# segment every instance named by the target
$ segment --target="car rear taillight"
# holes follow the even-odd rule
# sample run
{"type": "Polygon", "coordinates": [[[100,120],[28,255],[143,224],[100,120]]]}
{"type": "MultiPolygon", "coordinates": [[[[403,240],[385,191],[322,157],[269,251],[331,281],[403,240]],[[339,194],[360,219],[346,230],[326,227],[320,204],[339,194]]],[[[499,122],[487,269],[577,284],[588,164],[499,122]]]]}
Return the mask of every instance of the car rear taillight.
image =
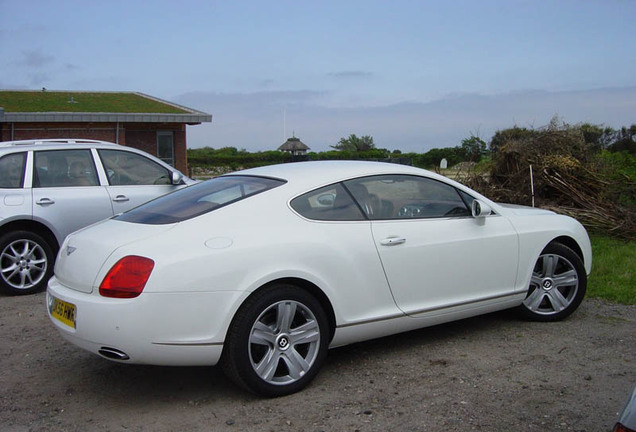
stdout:
{"type": "Polygon", "coordinates": [[[100,295],[105,297],[120,298],[133,298],[139,296],[143,290],[148,279],[154,267],[154,261],[148,258],[137,256],[126,256],[118,261],[109,271],[100,285],[99,290],[100,295]]]}
{"type": "Polygon", "coordinates": [[[634,430],[627,427],[619,423],[618,423],[614,426],[613,431],[614,432],[634,432],[634,430]]]}

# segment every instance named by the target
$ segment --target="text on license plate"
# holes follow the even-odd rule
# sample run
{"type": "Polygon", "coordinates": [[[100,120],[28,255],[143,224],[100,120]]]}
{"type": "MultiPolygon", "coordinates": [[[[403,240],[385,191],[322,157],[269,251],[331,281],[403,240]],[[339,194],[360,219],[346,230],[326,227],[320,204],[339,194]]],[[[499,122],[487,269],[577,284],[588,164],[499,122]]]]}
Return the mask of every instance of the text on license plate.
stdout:
{"type": "Polygon", "coordinates": [[[75,305],[58,299],[54,297],[53,302],[51,309],[51,316],[56,319],[69,326],[75,328],[75,319],[76,309],[75,305]]]}

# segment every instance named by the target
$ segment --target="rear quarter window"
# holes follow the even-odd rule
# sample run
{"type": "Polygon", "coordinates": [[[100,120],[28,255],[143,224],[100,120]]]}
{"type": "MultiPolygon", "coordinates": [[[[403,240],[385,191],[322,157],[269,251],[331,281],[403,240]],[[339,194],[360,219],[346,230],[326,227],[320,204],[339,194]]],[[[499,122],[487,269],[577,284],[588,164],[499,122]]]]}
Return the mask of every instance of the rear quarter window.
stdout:
{"type": "Polygon", "coordinates": [[[177,191],[149,202],[116,217],[117,220],[135,223],[150,224],[167,224],[179,222],[196,217],[279,186],[286,182],[282,180],[262,177],[234,175],[215,178],[177,191]]]}
{"type": "Polygon", "coordinates": [[[308,219],[323,221],[356,221],[365,220],[365,216],[362,212],[349,193],[345,190],[341,184],[334,184],[309,192],[294,199],[290,203],[292,208],[299,214],[308,219]]]}
{"type": "Polygon", "coordinates": [[[24,180],[24,172],[26,157],[25,151],[20,153],[14,153],[6,155],[0,158],[0,188],[6,188],[10,189],[21,188],[24,180]]]}

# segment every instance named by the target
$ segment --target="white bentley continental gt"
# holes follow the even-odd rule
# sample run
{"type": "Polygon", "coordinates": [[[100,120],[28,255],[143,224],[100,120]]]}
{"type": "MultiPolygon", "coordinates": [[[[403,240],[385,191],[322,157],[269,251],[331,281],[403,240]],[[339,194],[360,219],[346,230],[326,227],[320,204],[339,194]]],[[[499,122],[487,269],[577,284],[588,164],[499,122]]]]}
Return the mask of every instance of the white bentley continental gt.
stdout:
{"type": "Polygon", "coordinates": [[[425,170],[393,164],[369,162],[338,161],[292,163],[247,170],[223,176],[182,189],[68,236],[59,251],[54,276],[48,284],[47,302],[50,319],[67,341],[116,362],[162,365],[220,365],[232,380],[249,390],[265,396],[279,396],[299,391],[315,377],[330,348],[513,307],[527,318],[550,322],[569,316],[583,300],[592,260],[590,241],[584,227],[574,219],[544,210],[496,203],[458,183],[425,170]]]}

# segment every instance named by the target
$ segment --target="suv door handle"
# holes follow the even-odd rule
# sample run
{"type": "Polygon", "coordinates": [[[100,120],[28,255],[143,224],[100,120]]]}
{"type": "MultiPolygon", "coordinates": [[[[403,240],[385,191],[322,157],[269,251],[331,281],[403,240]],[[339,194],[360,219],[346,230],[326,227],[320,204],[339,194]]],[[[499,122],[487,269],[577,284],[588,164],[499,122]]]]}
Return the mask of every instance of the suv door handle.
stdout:
{"type": "Polygon", "coordinates": [[[129,198],[124,195],[118,195],[112,200],[115,202],[125,202],[129,201],[129,198]]]}
{"type": "Polygon", "coordinates": [[[55,203],[55,201],[49,198],[42,198],[37,201],[36,202],[37,205],[45,206],[46,205],[51,205],[55,203]]]}
{"type": "Polygon", "coordinates": [[[380,244],[386,246],[390,246],[402,244],[406,242],[406,238],[396,237],[389,237],[380,241],[380,244]]]}

